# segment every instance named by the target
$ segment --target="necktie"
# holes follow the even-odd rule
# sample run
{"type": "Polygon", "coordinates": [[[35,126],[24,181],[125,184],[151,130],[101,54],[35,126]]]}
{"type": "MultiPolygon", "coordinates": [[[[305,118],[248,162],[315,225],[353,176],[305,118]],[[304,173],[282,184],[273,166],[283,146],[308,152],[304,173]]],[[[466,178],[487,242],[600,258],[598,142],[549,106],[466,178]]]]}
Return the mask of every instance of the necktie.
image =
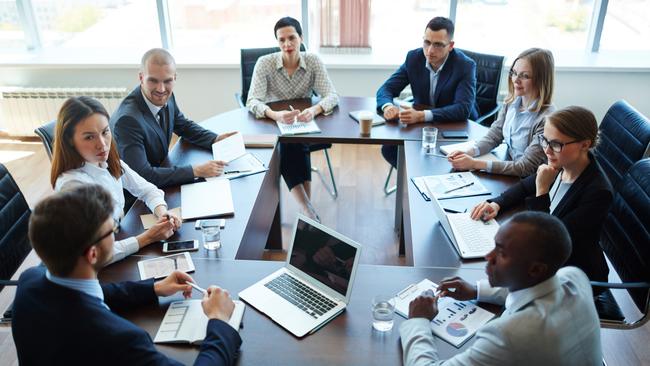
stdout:
{"type": "Polygon", "coordinates": [[[167,118],[166,107],[164,107],[160,109],[158,113],[159,123],[164,133],[166,134],[167,132],[168,127],[167,122],[167,118]]]}

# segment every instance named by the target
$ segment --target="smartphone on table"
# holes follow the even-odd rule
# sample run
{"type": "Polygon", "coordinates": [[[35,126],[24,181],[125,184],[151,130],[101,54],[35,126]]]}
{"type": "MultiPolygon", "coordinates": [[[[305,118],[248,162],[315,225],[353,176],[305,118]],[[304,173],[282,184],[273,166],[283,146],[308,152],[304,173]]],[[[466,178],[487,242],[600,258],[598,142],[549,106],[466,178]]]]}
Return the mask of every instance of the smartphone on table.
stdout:
{"type": "Polygon", "coordinates": [[[185,240],[183,241],[176,241],[164,242],[163,247],[163,253],[173,253],[187,251],[194,251],[198,250],[199,246],[198,240],[185,240]]]}

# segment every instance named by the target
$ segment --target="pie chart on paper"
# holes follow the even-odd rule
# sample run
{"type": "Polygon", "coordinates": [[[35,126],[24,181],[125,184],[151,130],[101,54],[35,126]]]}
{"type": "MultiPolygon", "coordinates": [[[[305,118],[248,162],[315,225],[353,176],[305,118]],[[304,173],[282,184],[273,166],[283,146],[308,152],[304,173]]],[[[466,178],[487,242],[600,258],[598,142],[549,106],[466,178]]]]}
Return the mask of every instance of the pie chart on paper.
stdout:
{"type": "Polygon", "coordinates": [[[467,329],[462,323],[453,322],[448,324],[446,328],[447,333],[452,336],[455,337],[463,337],[467,335],[468,334],[468,330],[467,329]]]}

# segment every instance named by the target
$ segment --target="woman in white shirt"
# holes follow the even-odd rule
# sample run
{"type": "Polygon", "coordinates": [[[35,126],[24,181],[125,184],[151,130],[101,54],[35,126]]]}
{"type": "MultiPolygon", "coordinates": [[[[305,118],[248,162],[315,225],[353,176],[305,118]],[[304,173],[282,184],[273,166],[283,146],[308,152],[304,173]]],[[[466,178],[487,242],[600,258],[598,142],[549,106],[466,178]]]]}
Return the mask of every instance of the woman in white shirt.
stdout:
{"type": "Polygon", "coordinates": [[[109,127],[109,115],[105,108],[95,99],[83,96],[69,98],[63,105],[57,118],[51,174],[51,184],[57,192],[78,184],[99,184],[110,192],[114,202],[113,219],[119,223],[123,215],[125,201],[123,191],[125,189],[145,203],[158,219],[155,225],[139,235],[115,242],[111,263],[120,260],[147,245],[170,237],[180,226],[181,220],[173,214],[167,211],[167,206],[164,200],[164,193],[135,172],[125,163],[121,161],[109,127]]]}
{"type": "Polygon", "coordinates": [[[515,60],[509,72],[508,85],[508,95],[496,121],[492,124],[487,134],[472,147],[464,151],[454,151],[449,154],[448,158],[454,169],[461,170],[483,170],[490,173],[511,175],[526,177],[536,172],[538,166],[546,162],[545,155],[538,142],[537,136],[542,134],[546,116],[555,110],[552,101],[554,85],[554,61],[552,53],[548,50],[537,48],[532,48],[522,52],[515,60]],[[504,161],[487,161],[475,158],[489,152],[502,143],[506,143],[508,150],[508,159],[504,161]]]}

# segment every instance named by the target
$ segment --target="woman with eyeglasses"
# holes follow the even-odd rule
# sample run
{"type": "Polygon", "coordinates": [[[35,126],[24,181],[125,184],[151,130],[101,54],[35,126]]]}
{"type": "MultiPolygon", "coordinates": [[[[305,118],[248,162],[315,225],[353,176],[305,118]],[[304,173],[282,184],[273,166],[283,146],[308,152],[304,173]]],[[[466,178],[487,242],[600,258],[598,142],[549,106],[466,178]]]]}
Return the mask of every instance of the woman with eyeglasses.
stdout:
{"type": "MultiPolygon", "coordinates": [[[[337,105],[339,98],[323,63],[316,54],[300,51],[302,40],[302,28],[296,19],[289,17],[283,17],[274,25],[274,34],[281,51],[260,57],[255,66],[246,105],[250,112],[257,118],[268,118],[281,123],[308,122],[320,114],[330,114],[337,105]],[[290,106],[289,110],[274,111],[265,103],[277,101],[311,97],[314,92],[320,96],[320,102],[301,111],[290,106]]],[[[320,220],[311,202],[311,166],[309,145],[301,143],[279,143],[280,159],[280,172],[286,183],[291,194],[301,206],[302,213],[316,220],[320,220]]]]}
{"type": "Polygon", "coordinates": [[[461,170],[482,170],[490,173],[512,175],[524,177],[534,173],[539,165],[545,162],[545,156],[535,136],[542,133],[545,117],[555,109],[552,102],[554,83],[554,61],[552,53],[548,50],[537,48],[532,48],[522,52],[514,61],[509,73],[508,84],[508,95],[496,120],[491,126],[486,135],[466,151],[453,151],[448,155],[448,159],[454,169],[461,170]],[[502,143],[506,143],[508,160],[487,161],[476,158],[489,152],[502,143]]]}
{"type": "Polygon", "coordinates": [[[608,267],[599,244],[601,228],[613,199],[612,187],[607,177],[597,162],[592,149],[596,146],[598,138],[598,126],[593,113],[583,107],[571,106],[548,115],[543,134],[538,137],[540,145],[547,157],[549,163],[540,165],[536,173],[524,179],[496,198],[479,204],[471,212],[472,219],[486,221],[495,217],[501,211],[525,204],[526,209],[547,212],[559,218],[565,225],[572,239],[573,250],[566,264],[580,267],[593,281],[607,281],[608,267]]]}
{"type": "Polygon", "coordinates": [[[110,263],[120,260],[147,245],[170,237],[180,226],[182,220],[168,211],[164,198],[164,193],[155,186],[145,180],[120,159],[109,125],[109,115],[105,108],[95,99],[83,96],[69,98],[62,106],[57,118],[51,172],[51,183],[56,192],[81,184],[99,184],[110,192],[114,202],[113,218],[117,225],[123,216],[125,201],[123,190],[124,188],[147,205],[158,219],[156,224],[139,235],[115,242],[113,249],[113,256],[110,263]]]}

